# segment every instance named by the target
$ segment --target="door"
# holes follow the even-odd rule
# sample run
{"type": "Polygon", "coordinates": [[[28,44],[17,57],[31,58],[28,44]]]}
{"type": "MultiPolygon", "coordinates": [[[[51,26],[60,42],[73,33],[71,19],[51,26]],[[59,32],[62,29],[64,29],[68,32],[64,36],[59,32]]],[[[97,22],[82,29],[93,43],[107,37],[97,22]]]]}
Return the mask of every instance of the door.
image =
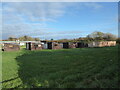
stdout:
{"type": "Polygon", "coordinates": [[[67,42],[63,43],[63,48],[69,48],[69,44],[70,43],[67,42]]]}
{"type": "Polygon", "coordinates": [[[48,46],[47,44],[48,49],[52,49],[52,42],[48,42],[48,46]]]}
{"type": "Polygon", "coordinates": [[[31,42],[29,42],[28,45],[28,50],[31,50],[31,42]]]}

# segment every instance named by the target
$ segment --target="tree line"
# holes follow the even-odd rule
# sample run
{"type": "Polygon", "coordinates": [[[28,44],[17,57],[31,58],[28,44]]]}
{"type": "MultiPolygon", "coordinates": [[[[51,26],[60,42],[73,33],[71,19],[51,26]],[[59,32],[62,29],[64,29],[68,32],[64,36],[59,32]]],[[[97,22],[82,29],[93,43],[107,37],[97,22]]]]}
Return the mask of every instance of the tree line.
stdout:
{"type": "MultiPolygon", "coordinates": [[[[86,42],[97,41],[117,41],[117,43],[120,43],[120,37],[119,39],[116,35],[109,33],[105,33],[97,31],[95,32],[94,32],[90,34],[89,34],[85,37],[81,37],[74,39],[67,39],[53,40],[54,39],[49,40],[45,40],[45,41],[50,42],[50,41],[59,42],[81,42],[79,41],[83,42],[82,41],[86,42]]],[[[7,40],[9,41],[13,41],[17,40],[22,41],[40,41],[40,39],[38,38],[33,38],[29,36],[26,35],[18,38],[9,37],[7,40]]]]}
{"type": "Polygon", "coordinates": [[[24,41],[40,41],[40,39],[38,38],[33,38],[29,36],[26,35],[18,38],[9,37],[8,40],[9,41],[17,41],[15,40],[24,41]]]}
{"type": "Polygon", "coordinates": [[[117,43],[120,43],[120,37],[119,39],[116,35],[109,33],[105,33],[97,31],[95,32],[94,32],[90,34],[89,34],[85,37],[81,37],[74,39],[66,39],[54,40],[52,41],[61,42],[68,42],[66,41],[71,42],[81,42],[79,41],[83,42],[81,41],[88,43],[88,42],[97,41],[117,41],[117,43]]]}

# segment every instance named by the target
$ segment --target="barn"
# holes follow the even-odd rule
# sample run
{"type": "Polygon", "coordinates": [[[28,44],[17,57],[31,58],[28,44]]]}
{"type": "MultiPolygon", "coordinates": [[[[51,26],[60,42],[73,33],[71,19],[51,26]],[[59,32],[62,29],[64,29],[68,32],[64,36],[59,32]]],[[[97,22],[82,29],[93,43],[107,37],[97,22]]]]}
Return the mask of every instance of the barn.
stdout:
{"type": "Polygon", "coordinates": [[[47,42],[47,49],[62,49],[63,48],[63,44],[62,43],[54,42],[47,42]]]}
{"type": "Polygon", "coordinates": [[[76,42],[63,42],[63,48],[76,48],[77,44],[76,42]]]}
{"type": "Polygon", "coordinates": [[[5,51],[15,51],[20,50],[20,45],[17,43],[4,43],[2,47],[2,50],[5,51]]]}
{"type": "Polygon", "coordinates": [[[40,42],[27,42],[26,45],[26,49],[29,50],[39,50],[43,49],[43,44],[40,42]]]}
{"type": "Polygon", "coordinates": [[[64,42],[63,44],[63,48],[81,48],[88,47],[88,44],[87,43],[79,42],[64,42]]]}
{"type": "Polygon", "coordinates": [[[88,45],[88,47],[99,47],[112,46],[116,46],[116,41],[98,41],[100,42],[97,41],[95,42],[90,42],[88,45]]]}

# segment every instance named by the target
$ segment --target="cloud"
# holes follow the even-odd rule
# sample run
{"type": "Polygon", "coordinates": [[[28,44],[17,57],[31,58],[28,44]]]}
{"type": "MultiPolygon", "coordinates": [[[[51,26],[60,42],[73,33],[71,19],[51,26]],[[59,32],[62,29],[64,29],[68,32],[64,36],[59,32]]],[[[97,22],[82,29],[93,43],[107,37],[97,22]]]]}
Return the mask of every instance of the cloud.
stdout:
{"type": "Polygon", "coordinates": [[[45,32],[51,30],[50,28],[44,28],[46,27],[40,28],[38,27],[42,24],[16,24],[12,25],[10,24],[6,24],[4,25],[3,25],[2,29],[3,29],[2,33],[3,37],[3,39],[5,35],[7,39],[9,37],[12,35],[16,36],[14,37],[19,37],[25,35],[31,36],[34,35],[41,35],[45,33],[46,34],[45,32]],[[35,29],[31,27],[35,27],[40,29],[35,29]]]}
{"type": "Polygon", "coordinates": [[[58,39],[67,38],[71,38],[75,37],[73,38],[80,36],[81,36],[82,32],[78,30],[60,31],[53,32],[52,30],[54,30],[54,28],[44,28],[46,27],[36,29],[32,29],[33,26],[37,26],[40,24],[19,24],[21,25],[17,24],[14,24],[13,26],[9,24],[5,24],[4,26],[3,24],[3,29],[2,36],[5,40],[6,39],[11,36],[18,37],[26,35],[39,38],[44,39],[56,38],[58,39]],[[7,38],[4,38],[5,37],[7,38]]]}
{"type": "Polygon", "coordinates": [[[81,34],[54,34],[50,35],[50,34],[46,36],[46,35],[39,36],[41,35],[37,36],[32,36],[35,37],[42,39],[46,39],[50,40],[51,38],[56,39],[70,39],[82,37],[85,35],[81,34]]]}
{"type": "Polygon", "coordinates": [[[12,35],[16,36],[17,37],[24,35],[37,36],[42,35],[46,35],[46,36],[51,34],[52,35],[56,35],[56,37],[60,35],[76,34],[80,32],[76,30],[77,31],[60,32],[52,32],[52,29],[47,26],[47,22],[51,22],[55,23],[58,22],[57,19],[65,15],[68,11],[66,11],[66,8],[72,7],[78,10],[82,6],[87,7],[91,7],[95,9],[101,8],[102,6],[96,3],[89,3],[91,4],[85,3],[64,3],[56,2],[52,3],[48,2],[28,2],[11,2],[7,3],[3,3],[3,9],[2,7],[3,14],[2,12],[3,17],[2,18],[3,22],[3,27],[2,32],[3,38],[7,38],[12,35]]]}
{"type": "Polygon", "coordinates": [[[39,35],[32,35],[32,37],[36,37],[42,39],[52,39],[50,38],[57,39],[71,39],[80,37],[84,36],[83,33],[84,35],[84,31],[82,32],[78,30],[72,30],[66,31],[65,29],[65,31],[51,32],[44,32],[43,34],[39,35]]]}
{"type": "Polygon", "coordinates": [[[84,5],[90,8],[90,7],[94,9],[99,9],[103,7],[102,5],[92,2],[88,2],[90,3],[84,3],[84,5]]]}
{"type": "Polygon", "coordinates": [[[4,12],[11,15],[12,14],[16,14],[18,18],[19,16],[19,19],[22,15],[23,17],[22,16],[23,20],[26,16],[29,20],[33,21],[37,20],[38,21],[55,21],[53,20],[61,16],[66,12],[63,10],[65,6],[63,5],[65,4],[59,3],[38,3],[40,2],[36,3],[31,3],[31,1],[28,5],[28,3],[24,3],[20,2],[22,3],[4,3],[6,4],[5,7],[3,5],[3,12],[4,12]]]}
{"type": "Polygon", "coordinates": [[[80,8],[81,6],[82,5],[87,7],[91,7],[95,9],[101,8],[102,6],[96,3],[78,3],[80,4],[76,3],[64,3],[60,2],[62,3],[58,2],[60,3],[56,2],[52,3],[46,2],[47,3],[41,2],[33,2],[35,3],[29,2],[30,3],[25,2],[23,3],[21,2],[17,3],[19,2],[16,2],[12,3],[4,3],[3,6],[3,12],[5,16],[4,17],[8,19],[7,15],[8,16],[9,14],[9,17],[14,17],[10,20],[12,21],[13,20],[19,19],[21,20],[26,18],[30,21],[54,21],[52,22],[56,21],[56,18],[62,17],[67,11],[64,9],[71,7],[75,8],[76,7],[80,8]]]}
{"type": "Polygon", "coordinates": [[[70,38],[74,37],[79,36],[83,33],[82,32],[78,30],[71,30],[67,31],[69,30],[61,31],[55,31],[57,32],[51,31],[55,29],[53,28],[45,28],[47,27],[39,28],[39,27],[35,29],[34,28],[32,29],[33,26],[39,26],[39,24],[16,24],[12,25],[8,24],[4,24],[6,25],[3,25],[2,37],[5,39],[6,39],[11,36],[18,37],[26,35],[34,37],[38,37],[39,38],[44,39],[48,38],[46,39],[55,38],[59,39],[62,38],[70,38]]]}
{"type": "MultiPolygon", "coordinates": [[[[56,32],[56,34],[78,34],[82,33],[82,31],[76,30],[66,30],[64,31],[56,32]]],[[[54,33],[55,33],[55,32],[54,31],[54,33]]]]}

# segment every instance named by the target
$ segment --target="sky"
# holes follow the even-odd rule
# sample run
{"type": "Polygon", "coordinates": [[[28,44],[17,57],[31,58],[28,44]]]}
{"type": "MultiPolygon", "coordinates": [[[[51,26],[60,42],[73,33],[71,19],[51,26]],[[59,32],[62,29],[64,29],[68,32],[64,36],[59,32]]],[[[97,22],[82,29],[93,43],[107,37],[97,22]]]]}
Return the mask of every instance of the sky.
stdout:
{"type": "Polygon", "coordinates": [[[1,4],[0,2],[0,6],[2,6],[2,9],[1,7],[0,12],[2,12],[2,37],[3,39],[7,39],[9,37],[19,37],[25,35],[27,35],[35,38],[39,38],[43,40],[48,39],[55,39],[53,40],[60,39],[73,39],[81,37],[84,37],[89,34],[95,31],[100,31],[106,33],[111,33],[117,35],[118,33],[118,3],[116,2],[69,2],[4,2],[1,4]]]}

